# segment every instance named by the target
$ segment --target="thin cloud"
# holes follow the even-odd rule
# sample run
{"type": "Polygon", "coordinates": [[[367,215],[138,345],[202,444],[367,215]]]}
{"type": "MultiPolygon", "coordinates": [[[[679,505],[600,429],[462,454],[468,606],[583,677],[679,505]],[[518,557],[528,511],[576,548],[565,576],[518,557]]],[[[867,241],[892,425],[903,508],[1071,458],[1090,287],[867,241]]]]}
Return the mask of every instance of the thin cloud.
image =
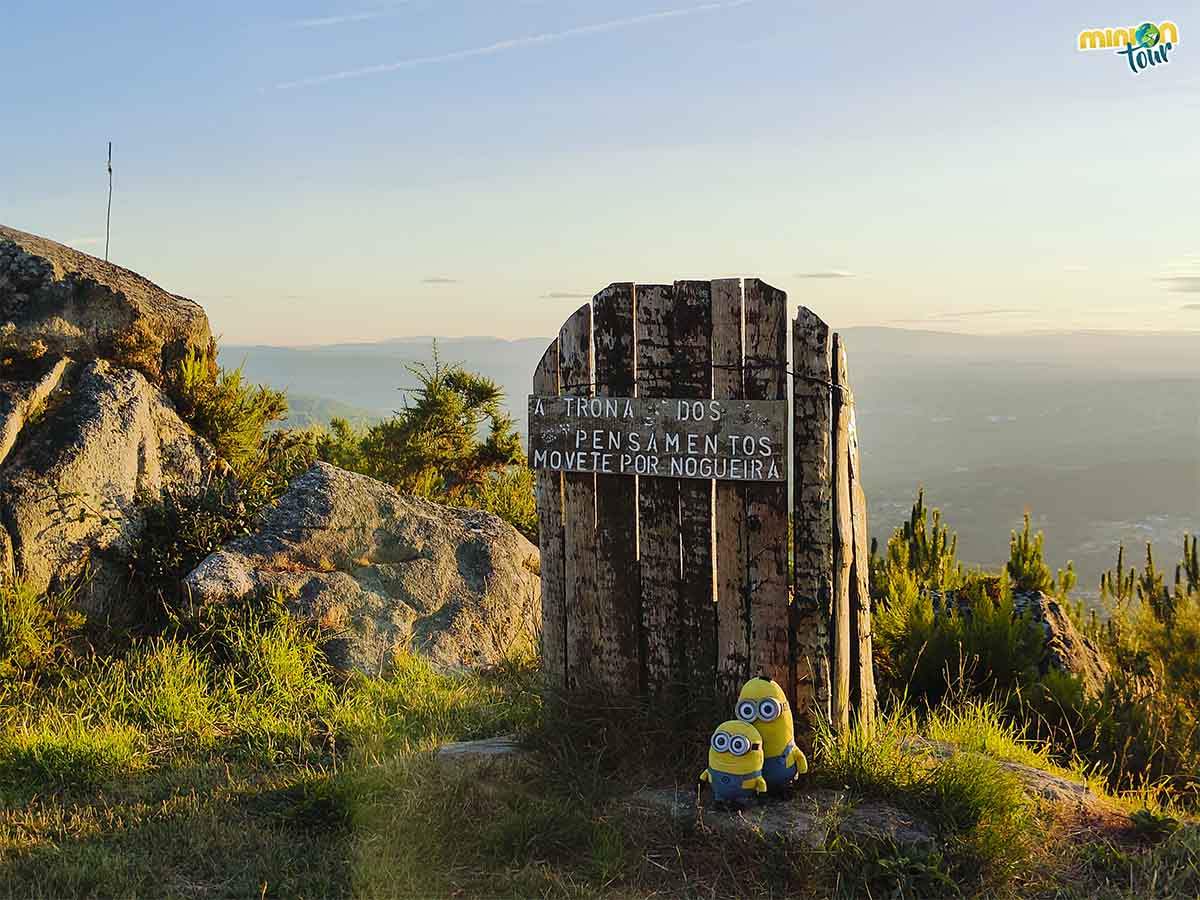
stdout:
{"type": "Polygon", "coordinates": [[[584,299],[588,300],[592,299],[592,295],[580,292],[562,291],[552,291],[542,295],[542,299],[584,299]]]}
{"type": "Polygon", "coordinates": [[[955,321],[972,318],[978,318],[999,316],[1035,314],[1039,311],[1034,308],[986,308],[988,309],[957,311],[945,311],[931,314],[922,318],[915,318],[893,319],[888,321],[893,323],[914,324],[922,323],[927,324],[936,322],[955,321]]]}
{"type": "Polygon", "coordinates": [[[1200,275],[1188,275],[1184,276],[1171,276],[1158,279],[1166,285],[1168,290],[1175,292],[1190,293],[1200,293],[1200,275]]]}
{"type": "Polygon", "coordinates": [[[381,17],[383,14],[379,12],[365,12],[361,13],[302,19],[292,23],[292,27],[303,28],[319,28],[361,22],[381,17]]]}
{"type": "Polygon", "coordinates": [[[988,308],[990,309],[944,312],[935,317],[942,319],[955,319],[1010,315],[1028,314],[1038,312],[1032,308],[988,308]]]}
{"type": "Polygon", "coordinates": [[[797,273],[795,277],[801,279],[841,279],[858,277],[856,273],[838,270],[828,270],[826,271],[818,271],[797,273]]]}
{"type": "Polygon", "coordinates": [[[422,284],[433,285],[445,285],[458,284],[460,279],[445,277],[430,277],[428,278],[422,279],[422,284]]]}
{"type": "Polygon", "coordinates": [[[389,73],[419,66],[446,63],[470,58],[486,56],[522,48],[546,44],[572,38],[597,34],[665,20],[748,5],[755,0],[719,0],[696,6],[667,10],[582,26],[564,30],[499,41],[488,45],[441,54],[409,58],[390,63],[369,66],[303,78],[277,84],[276,88],[282,90],[389,73]]]}
{"type": "Polygon", "coordinates": [[[1184,305],[1181,309],[1192,311],[1200,311],[1200,303],[1190,303],[1184,305]]]}

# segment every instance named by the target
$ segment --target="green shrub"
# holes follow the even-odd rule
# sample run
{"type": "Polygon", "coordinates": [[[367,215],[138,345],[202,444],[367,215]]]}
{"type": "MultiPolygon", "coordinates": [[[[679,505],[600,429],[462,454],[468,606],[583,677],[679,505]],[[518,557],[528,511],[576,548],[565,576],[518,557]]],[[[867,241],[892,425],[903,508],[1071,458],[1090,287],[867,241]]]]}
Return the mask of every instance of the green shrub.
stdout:
{"type": "Polygon", "coordinates": [[[920,592],[949,590],[957,586],[963,575],[962,567],[956,560],[957,537],[942,523],[940,510],[933,509],[930,524],[930,511],[925,507],[923,488],[913,505],[908,521],[895,530],[888,542],[886,556],[881,559],[877,557],[877,544],[872,543],[871,588],[872,595],[885,601],[894,593],[903,593],[910,583],[920,592]]]}
{"type": "Polygon", "coordinates": [[[957,539],[941,521],[939,510],[932,510],[932,527],[922,491],[914,504],[909,521],[893,533],[884,558],[873,561],[873,632],[877,679],[886,692],[934,706],[950,691],[965,688],[983,697],[1016,690],[1035,680],[1042,650],[1041,630],[1025,614],[1017,615],[1007,579],[965,570],[954,558],[957,539]]]}
{"type": "Polygon", "coordinates": [[[464,506],[489,512],[510,523],[531,540],[537,542],[538,520],[534,490],[534,471],[526,466],[515,466],[493,473],[463,493],[460,500],[464,506]]]}
{"type": "Polygon", "coordinates": [[[1101,585],[1103,599],[1113,605],[1108,620],[1102,623],[1094,611],[1090,618],[1066,596],[1076,583],[1071,564],[1054,577],[1044,558],[1043,535],[1033,535],[1028,515],[1021,532],[1011,534],[1009,562],[999,578],[950,566],[954,539],[934,512],[932,533],[927,527],[923,496],[919,496],[909,522],[892,536],[885,558],[874,560],[874,631],[877,678],[884,697],[935,709],[948,696],[994,700],[993,713],[1033,739],[1049,742],[1054,760],[1071,766],[1078,764],[1105,777],[1112,788],[1150,793],[1167,801],[1200,805],[1200,784],[1193,775],[1200,767],[1200,594],[1191,588],[1200,575],[1195,542],[1187,535],[1172,592],[1149,552],[1143,570],[1125,569],[1123,547],[1115,571],[1105,573],[1101,585]],[[1039,675],[1043,636],[1040,626],[1015,612],[1009,582],[1015,589],[1055,592],[1078,625],[1109,660],[1110,673],[1098,695],[1086,695],[1080,678],[1051,669],[1039,675]]]}
{"type": "Polygon", "coordinates": [[[1012,532],[1010,540],[1010,558],[1006,568],[1009,578],[1015,589],[1022,592],[1043,591],[1050,592],[1053,587],[1053,576],[1044,561],[1044,535],[1040,532],[1031,538],[1031,517],[1027,511],[1024,516],[1024,527],[1020,536],[1016,531],[1012,532]]]}
{"type": "Polygon", "coordinates": [[[512,419],[502,409],[503,394],[495,382],[456,365],[443,365],[434,346],[434,364],[408,367],[420,385],[406,398],[404,408],[390,419],[360,431],[343,419],[336,419],[315,439],[315,455],[328,463],[381,480],[403,492],[450,504],[485,510],[509,522],[528,537],[536,541],[537,523],[533,473],[525,465],[525,456],[512,419]]]}
{"type": "Polygon", "coordinates": [[[241,368],[230,370],[217,370],[212,356],[190,349],[182,363],[180,381],[181,390],[180,413],[196,432],[207,439],[221,459],[239,476],[253,468],[260,454],[267,424],[286,419],[288,407],[285,393],[246,383],[241,368]]]}
{"type": "Polygon", "coordinates": [[[145,526],[136,544],[123,555],[129,577],[130,599],[124,609],[134,611],[134,621],[115,623],[123,626],[140,625],[157,631],[179,621],[188,610],[181,581],[207,556],[234,538],[251,533],[262,511],[276,503],[294,477],[308,467],[316,457],[316,436],[310,432],[268,431],[269,424],[287,416],[286,395],[245,381],[240,370],[218,370],[211,356],[190,351],[180,367],[181,413],[191,426],[212,445],[219,459],[194,492],[168,492],[145,507],[145,526]]]}
{"type": "Polygon", "coordinates": [[[998,596],[993,597],[995,581],[983,575],[967,576],[954,594],[939,599],[940,608],[935,610],[933,598],[920,592],[912,578],[895,578],[892,597],[878,607],[873,625],[880,684],[894,696],[904,696],[933,707],[950,692],[965,689],[979,696],[1004,696],[1037,680],[1043,639],[1040,627],[1030,619],[1028,613],[1017,614],[1012,596],[1003,577],[998,584],[998,596]]]}
{"type": "Polygon", "coordinates": [[[1022,696],[1030,726],[1039,735],[1054,740],[1064,754],[1080,757],[1101,768],[1112,787],[1133,790],[1155,788],[1170,798],[1200,804],[1200,787],[1193,774],[1200,770],[1200,610],[1200,595],[1185,595],[1174,602],[1175,613],[1165,622],[1148,600],[1116,614],[1112,627],[1099,631],[1111,667],[1101,692],[1091,698],[1061,679],[1048,678],[1022,696]]]}

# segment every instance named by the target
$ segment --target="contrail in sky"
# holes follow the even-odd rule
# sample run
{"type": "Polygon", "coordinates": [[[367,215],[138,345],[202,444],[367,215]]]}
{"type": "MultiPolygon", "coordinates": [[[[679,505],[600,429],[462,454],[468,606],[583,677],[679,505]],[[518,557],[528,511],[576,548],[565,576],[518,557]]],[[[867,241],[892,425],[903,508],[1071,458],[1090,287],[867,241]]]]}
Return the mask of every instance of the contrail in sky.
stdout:
{"type": "Polygon", "coordinates": [[[422,57],[416,57],[385,64],[381,64],[304,78],[276,84],[276,89],[289,89],[387,73],[420,66],[450,62],[469,58],[485,56],[525,47],[631,27],[648,23],[748,5],[755,0],[719,0],[696,6],[667,10],[577,27],[557,32],[547,33],[500,41],[485,46],[422,57]]]}
{"type": "Polygon", "coordinates": [[[311,18],[299,20],[293,23],[294,27],[308,28],[323,27],[360,22],[380,17],[383,14],[376,12],[359,13],[316,18],[311,18]]]}

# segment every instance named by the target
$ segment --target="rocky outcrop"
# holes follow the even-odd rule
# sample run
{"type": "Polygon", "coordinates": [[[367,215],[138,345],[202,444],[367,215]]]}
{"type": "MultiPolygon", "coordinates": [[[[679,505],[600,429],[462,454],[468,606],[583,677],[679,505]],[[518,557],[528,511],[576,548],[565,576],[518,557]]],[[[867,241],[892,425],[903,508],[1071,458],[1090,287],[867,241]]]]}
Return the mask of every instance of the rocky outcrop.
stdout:
{"type": "Polygon", "coordinates": [[[212,459],[211,451],[179,418],[169,400],[139,372],[101,360],[76,365],[60,359],[33,385],[3,387],[9,450],[0,461],[0,574],[19,575],[39,591],[64,587],[92,563],[95,577],[80,599],[85,608],[94,611],[107,605],[118,586],[97,558],[96,551],[125,549],[141,533],[140,507],[160,497],[164,489],[183,491],[195,488],[212,459]],[[28,411],[37,408],[36,421],[31,422],[28,411]]]}
{"type": "Polygon", "coordinates": [[[540,618],[540,583],[536,573],[538,550],[509,525],[491,514],[447,507],[403,495],[377,481],[320,462],[295,481],[256,534],[237,540],[208,558],[185,580],[196,605],[227,603],[278,591],[293,611],[319,624],[327,636],[331,660],[340,667],[375,674],[388,668],[395,652],[416,652],[441,665],[455,667],[494,663],[520,642],[531,640],[540,618]]]}
{"type": "Polygon", "coordinates": [[[1041,674],[1053,670],[1078,676],[1086,694],[1093,697],[1101,691],[1109,671],[1108,664],[1094,643],[1080,632],[1059,601],[1042,591],[1027,593],[1015,593],[1013,599],[1015,612],[1026,615],[1042,627],[1044,638],[1041,674]]]}
{"type": "Polygon", "coordinates": [[[73,584],[85,569],[92,576],[75,600],[91,613],[109,608],[123,593],[117,553],[129,548],[141,534],[144,505],[161,498],[163,491],[194,491],[214,459],[210,448],[182,422],[168,396],[176,385],[180,362],[190,350],[209,351],[212,341],[207,319],[198,305],[160,289],[142,277],[49,240],[0,226],[0,578],[19,576],[38,591],[57,590],[73,584]]]}
{"type": "Polygon", "coordinates": [[[46,239],[0,225],[0,362],[6,358],[69,357],[82,362],[101,358],[139,371],[155,385],[170,390],[180,363],[189,349],[208,351],[213,342],[205,312],[194,302],[167,292],[137,274],[46,239]]]}

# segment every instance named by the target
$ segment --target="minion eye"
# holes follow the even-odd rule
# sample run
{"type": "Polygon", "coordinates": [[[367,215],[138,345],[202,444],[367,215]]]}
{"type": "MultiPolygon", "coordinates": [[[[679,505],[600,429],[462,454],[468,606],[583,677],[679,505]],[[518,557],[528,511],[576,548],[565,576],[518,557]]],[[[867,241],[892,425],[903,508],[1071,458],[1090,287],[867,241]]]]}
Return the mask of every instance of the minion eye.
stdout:
{"type": "Polygon", "coordinates": [[[730,752],[736,756],[741,756],[747,753],[750,748],[750,743],[749,739],[742,735],[736,735],[730,739],[730,752]]]}
{"type": "Polygon", "coordinates": [[[746,722],[753,722],[758,714],[758,709],[755,703],[751,701],[741,701],[737,707],[737,715],[740,720],[746,722]]]}
{"type": "Polygon", "coordinates": [[[730,744],[730,736],[724,732],[716,732],[711,739],[711,747],[718,752],[725,752],[729,750],[730,744]]]}
{"type": "Polygon", "coordinates": [[[779,705],[774,699],[765,699],[759,704],[758,711],[758,715],[765,721],[771,721],[778,717],[780,710],[779,705]]]}

